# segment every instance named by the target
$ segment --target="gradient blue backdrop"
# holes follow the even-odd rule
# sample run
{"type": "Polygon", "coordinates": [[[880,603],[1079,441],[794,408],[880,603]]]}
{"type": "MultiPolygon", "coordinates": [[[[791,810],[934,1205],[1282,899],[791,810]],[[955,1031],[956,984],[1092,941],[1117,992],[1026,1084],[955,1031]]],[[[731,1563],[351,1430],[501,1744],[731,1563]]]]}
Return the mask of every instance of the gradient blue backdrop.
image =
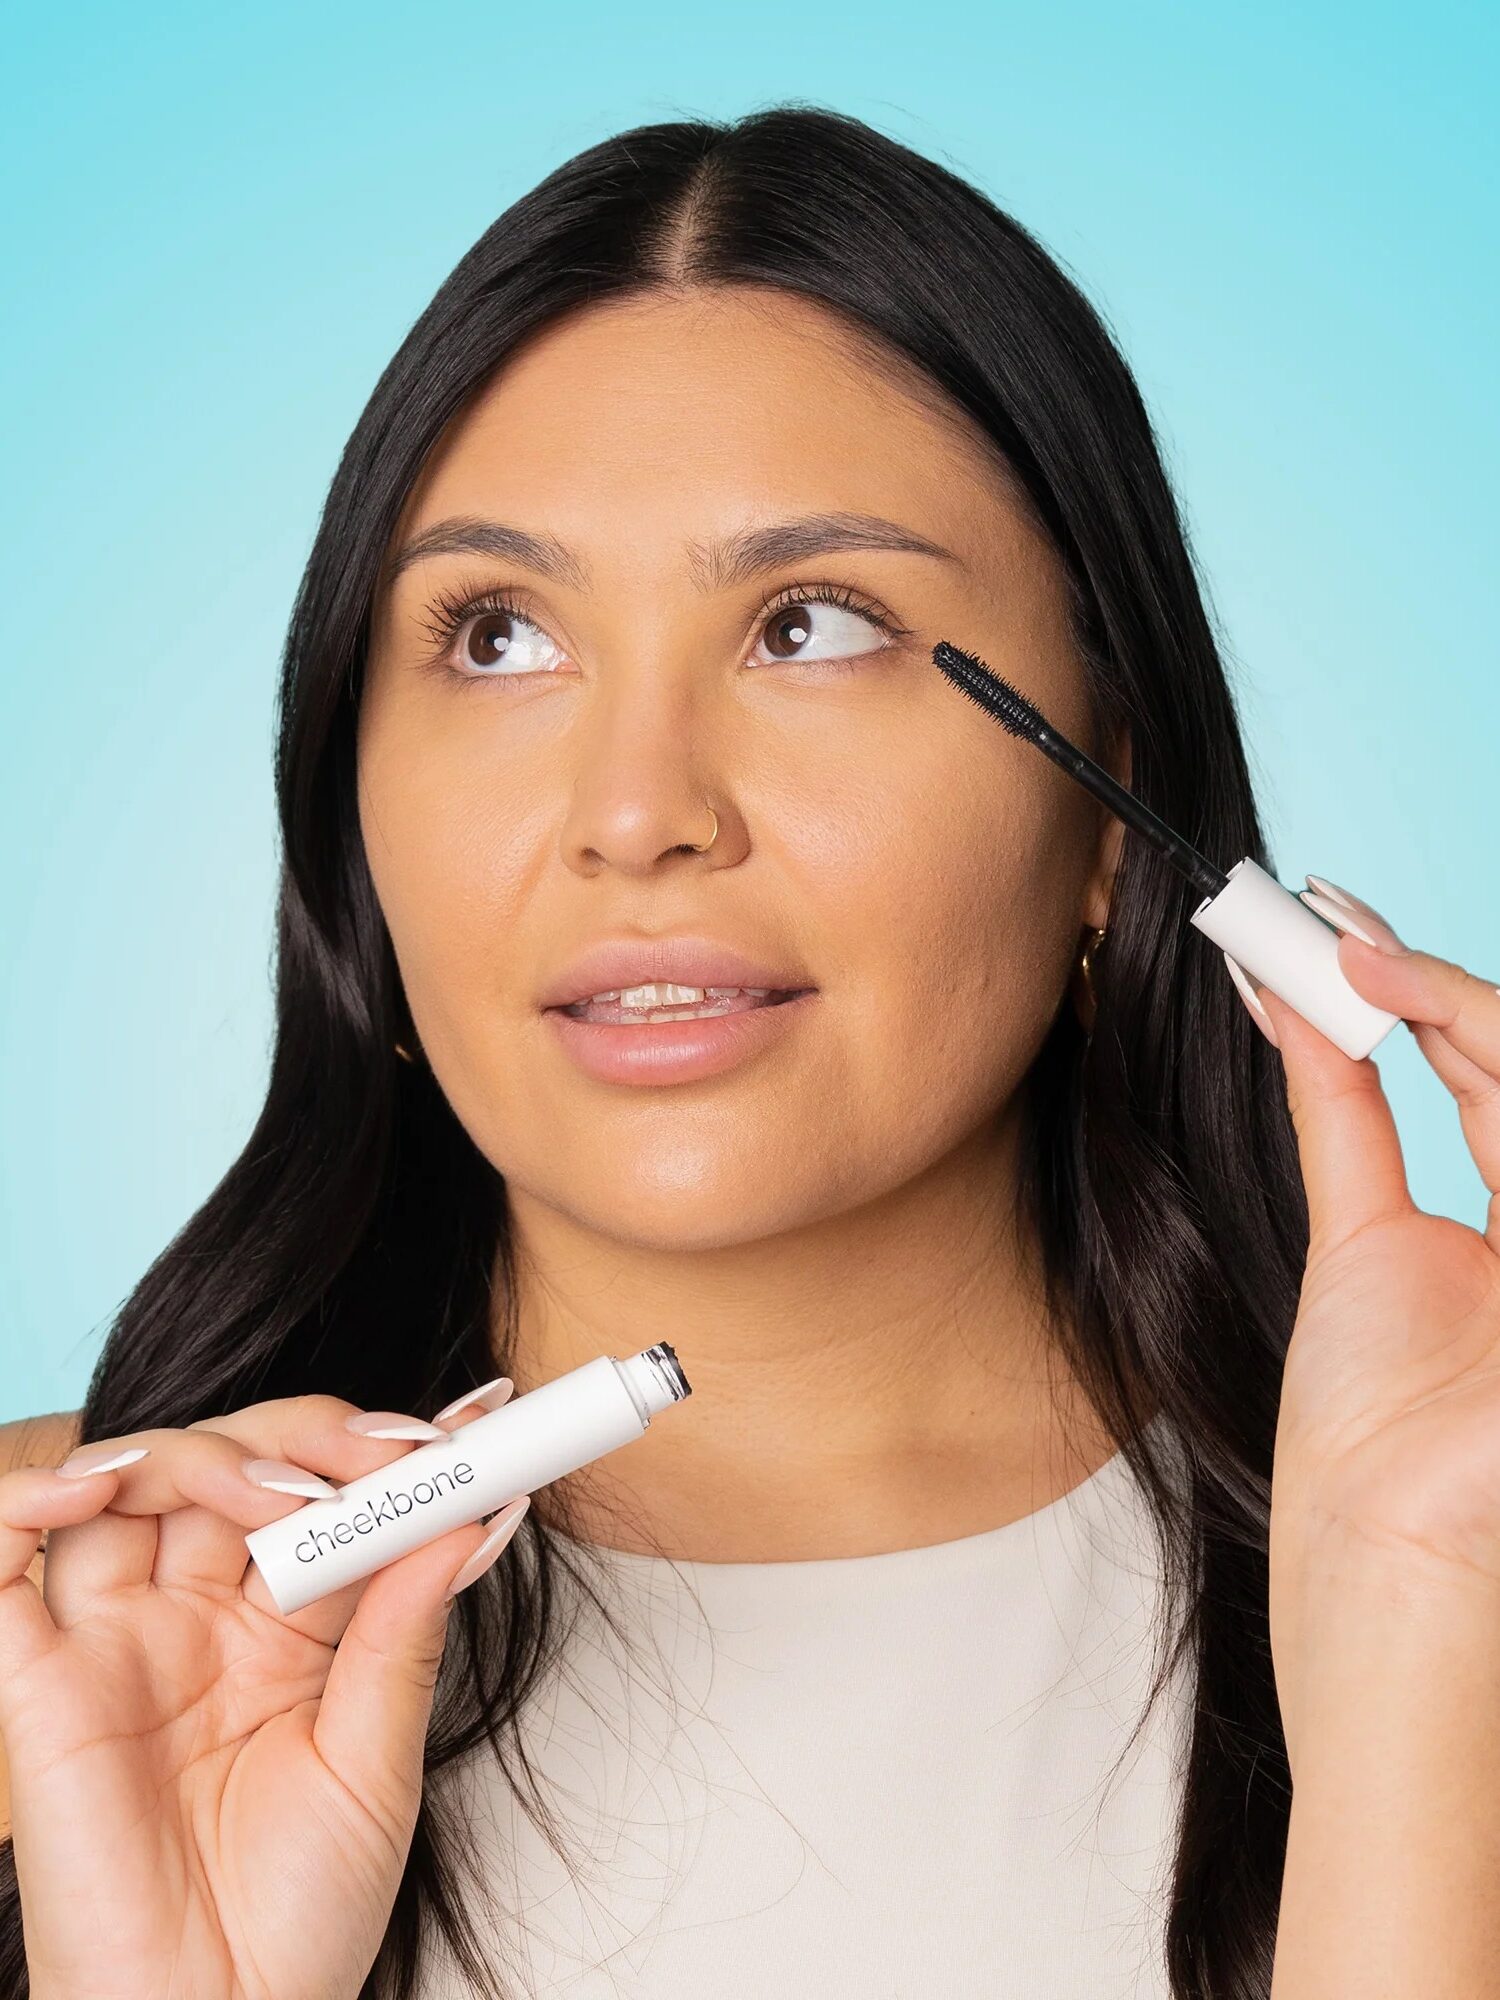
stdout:
{"type": "MultiPolygon", "coordinates": [[[[1313,869],[1369,897],[1410,940],[1500,976],[1494,776],[1500,722],[1491,616],[1497,448],[1494,99],[1500,14],[1477,6],[995,4],[682,6],[292,5],[59,7],[10,18],[0,137],[9,300],[0,332],[11,455],[4,485],[3,910],[4,1189],[0,1205],[0,1418],[77,1405],[109,1320],[144,1268],[212,1187],[250,1133],[267,1066],[274,841],[270,770],[273,670],[290,603],[337,454],[381,368],[448,269],[501,209],[569,154],[626,124],[801,98],[850,110],[976,180],[1070,266],[1116,329],[1154,413],[1231,659],[1282,879],[1313,869]]],[[[1484,1198],[1450,1100],[1402,1033],[1381,1054],[1420,1202],[1479,1222],[1484,1198]]]]}

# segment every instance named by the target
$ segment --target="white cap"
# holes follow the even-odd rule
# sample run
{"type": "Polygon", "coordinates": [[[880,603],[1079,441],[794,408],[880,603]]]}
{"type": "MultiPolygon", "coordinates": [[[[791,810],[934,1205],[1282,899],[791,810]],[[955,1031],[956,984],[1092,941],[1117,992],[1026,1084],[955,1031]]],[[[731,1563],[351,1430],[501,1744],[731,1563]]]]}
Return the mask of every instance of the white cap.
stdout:
{"type": "Polygon", "coordinates": [[[1248,856],[1229,869],[1225,887],[1194,910],[1189,921],[1234,958],[1252,976],[1284,1000],[1345,1053],[1356,1060],[1368,1056],[1401,1018],[1366,1001],[1347,980],[1337,959],[1338,932],[1248,856]]]}

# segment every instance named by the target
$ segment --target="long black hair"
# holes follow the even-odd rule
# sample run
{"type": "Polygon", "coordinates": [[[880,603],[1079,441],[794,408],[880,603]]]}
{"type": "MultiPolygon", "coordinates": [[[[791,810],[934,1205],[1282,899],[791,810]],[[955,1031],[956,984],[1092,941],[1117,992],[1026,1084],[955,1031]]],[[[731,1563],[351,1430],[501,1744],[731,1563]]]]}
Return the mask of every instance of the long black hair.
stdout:
{"type": "MultiPolygon", "coordinates": [[[[425,1068],[393,1053],[413,1029],[360,838],[356,807],[356,723],[369,623],[388,540],[429,448],[525,336],[568,310],[636,291],[740,284],[785,287],[918,366],[989,442],[1061,556],[1090,697],[1101,723],[1129,727],[1134,789],[1209,856],[1268,865],[1230,689],[1147,411],[1115,342],[1079,286],[1024,228],[956,173],[837,111],[785,102],[729,122],[692,119],[639,126],[582,151],[509,208],[463,256],[386,367],[341,456],[292,612],[279,685],[276,773],[282,842],[275,1043],[264,1109],[240,1157],[143,1277],[113,1323],[82,1406],[82,1439],[185,1424],[265,1398],[326,1391],[368,1407],[432,1408],[504,1369],[516,1321],[505,1190],[425,1068]]],[[[1148,1496],[1168,1591],[1153,1694],[1182,1661],[1196,1691],[1167,1922],[1168,1968],[1175,1996],[1267,1996],[1291,1791],[1268,1642],[1269,1483],[1280,1383],[1307,1246],[1306,1206],[1279,1069],[1207,942],[1185,924],[1190,890],[1129,836],[1094,979],[1098,1017],[1091,1037],[1063,1002],[1025,1086],[1029,1196],[1070,1360],[1148,1496]],[[1183,1457],[1169,1472],[1142,1430],[1159,1411],[1183,1457]]],[[[510,1556],[456,1601],[428,1737],[428,1776],[487,1743],[520,1791],[514,1719],[557,1643],[566,1555],[533,1509],[510,1556]]],[[[481,1993],[499,1992],[461,1892],[463,1842],[429,1785],[387,1932],[360,2000],[408,2000],[434,1928],[481,1993]]],[[[0,1981],[6,1994],[27,1991],[13,1852],[0,1850],[0,1981]]]]}

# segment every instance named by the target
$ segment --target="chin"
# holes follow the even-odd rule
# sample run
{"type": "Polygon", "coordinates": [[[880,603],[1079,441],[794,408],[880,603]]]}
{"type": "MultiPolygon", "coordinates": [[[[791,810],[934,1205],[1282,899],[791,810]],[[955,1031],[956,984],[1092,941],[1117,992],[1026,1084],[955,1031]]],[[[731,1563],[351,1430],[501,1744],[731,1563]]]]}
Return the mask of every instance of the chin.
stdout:
{"type": "Polygon", "coordinates": [[[820,1220],[822,1212],[788,1205],[785,1188],[758,1190],[759,1200],[737,1180],[734,1186],[715,1192],[659,1187],[648,1190],[621,1185],[602,1192],[598,1203],[581,1204],[576,1185],[557,1201],[582,1228],[639,1249],[684,1254],[722,1250],[776,1236],[820,1220]]]}

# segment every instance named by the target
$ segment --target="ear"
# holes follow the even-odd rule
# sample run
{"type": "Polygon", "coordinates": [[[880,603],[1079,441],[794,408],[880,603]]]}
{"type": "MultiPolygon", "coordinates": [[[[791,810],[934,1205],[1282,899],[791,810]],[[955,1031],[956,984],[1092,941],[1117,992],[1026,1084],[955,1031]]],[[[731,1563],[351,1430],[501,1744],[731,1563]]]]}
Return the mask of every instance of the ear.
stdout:
{"type": "MultiPolygon", "coordinates": [[[[1102,929],[1108,925],[1115,880],[1119,869],[1125,832],[1124,824],[1101,804],[1096,804],[1099,828],[1095,865],[1086,886],[1081,922],[1087,929],[1102,929]]],[[[1096,760],[1123,786],[1129,788],[1132,768],[1131,745],[1128,728],[1122,725],[1096,760]]]]}

